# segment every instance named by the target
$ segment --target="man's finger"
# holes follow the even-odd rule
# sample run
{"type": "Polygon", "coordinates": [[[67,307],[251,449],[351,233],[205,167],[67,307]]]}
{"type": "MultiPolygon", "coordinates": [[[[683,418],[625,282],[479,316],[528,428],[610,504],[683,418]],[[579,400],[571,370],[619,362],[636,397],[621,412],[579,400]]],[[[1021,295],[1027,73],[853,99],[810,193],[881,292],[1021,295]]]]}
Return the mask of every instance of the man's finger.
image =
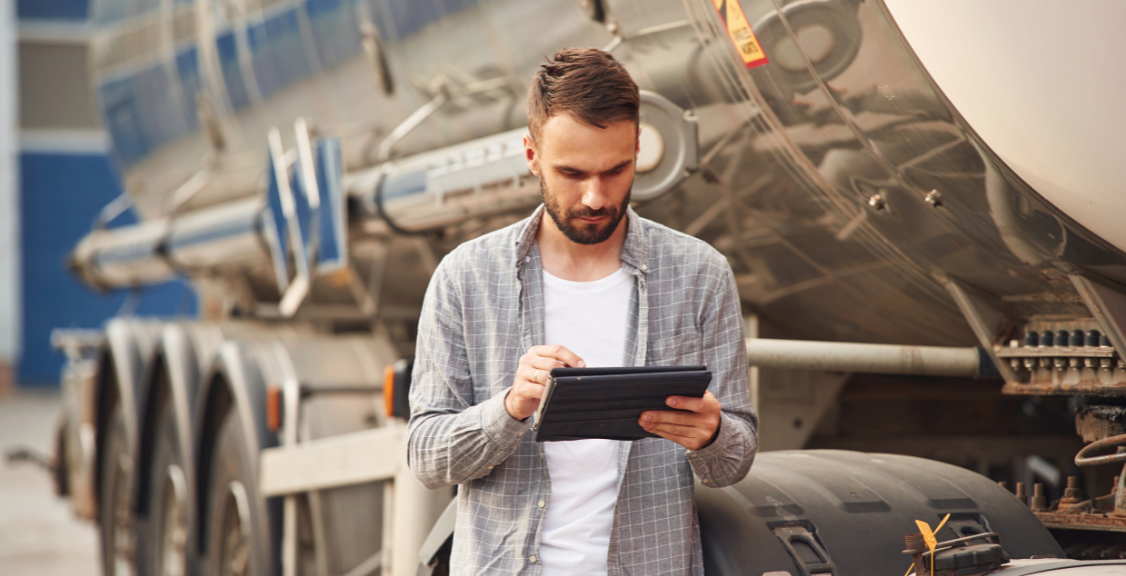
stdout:
{"type": "Polygon", "coordinates": [[[697,439],[704,438],[706,435],[703,430],[694,426],[671,423],[661,423],[653,424],[648,427],[647,431],[661,435],[669,434],[687,438],[697,439]]]}
{"type": "Polygon", "coordinates": [[[518,420],[522,420],[528,417],[537,409],[543,394],[544,386],[528,380],[526,376],[518,375],[517,379],[505,398],[504,405],[509,415],[518,420]]]}
{"type": "Polygon", "coordinates": [[[683,396],[670,396],[666,398],[666,403],[669,407],[698,413],[705,409],[705,404],[704,399],[700,398],[687,397],[683,396]]]}
{"type": "Polygon", "coordinates": [[[703,397],[699,398],[680,396],[669,396],[666,400],[666,404],[673,408],[699,413],[708,412],[718,412],[721,408],[716,398],[710,391],[706,391],[703,397]]]}
{"type": "Polygon", "coordinates": [[[651,411],[643,412],[641,418],[642,425],[657,425],[666,423],[683,425],[685,426],[702,425],[707,422],[707,417],[696,413],[672,411],[651,411]]]}
{"type": "Polygon", "coordinates": [[[549,373],[552,369],[565,367],[565,364],[561,361],[553,358],[545,357],[537,357],[528,363],[533,368],[542,370],[549,373]]]}
{"type": "Polygon", "coordinates": [[[553,358],[563,362],[566,366],[573,367],[586,367],[585,363],[578,355],[561,345],[549,345],[545,346],[535,346],[529,351],[544,357],[553,358]]]}
{"type": "Polygon", "coordinates": [[[664,411],[645,412],[639,422],[643,429],[651,432],[664,431],[670,431],[678,434],[701,439],[710,438],[718,427],[718,420],[691,413],[679,413],[664,411]]]}
{"type": "Polygon", "coordinates": [[[550,375],[550,371],[530,366],[525,366],[518,369],[518,375],[526,381],[541,388],[546,384],[547,379],[550,375]]]}
{"type": "Polygon", "coordinates": [[[701,447],[703,440],[697,437],[693,437],[685,436],[670,432],[654,430],[652,432],[663,438],[675,443],[690,450],[696,450],[701,447]]]}
{"type": "Polygon", "coordinates": [[[537,382],[530,380],[531,373],[528,378],[524,378],[516,383],[512,388],[510,395],[514,395],[518,398],[524,400],[537,400],[542,398],[545,388],[545,386],[537,382]]]}
{"type": "Polygon", "coordinates": [[[542,399],[544,388],[542,385],[537,385],[534,383],[526,384],[516,391],[520,397],[527,399],[542,399]]]}

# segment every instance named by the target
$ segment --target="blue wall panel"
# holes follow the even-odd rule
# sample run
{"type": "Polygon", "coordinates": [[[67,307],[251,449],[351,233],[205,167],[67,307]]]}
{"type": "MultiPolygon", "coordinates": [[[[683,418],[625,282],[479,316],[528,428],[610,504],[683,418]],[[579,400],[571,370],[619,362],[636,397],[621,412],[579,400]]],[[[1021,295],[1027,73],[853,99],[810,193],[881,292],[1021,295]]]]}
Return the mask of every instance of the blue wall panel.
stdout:
{"type": "Polygon", "coordinates": [[[89,5],[89,0],[17,0],[17,17],[22,19],[87,20],[89,5]]]}
{"type": "MultiPolygon", "coordinates": [[[[100,154],[64,154],[23,152],[20,157],[22,338],[17,370],[17,382],[30,386],[57,385],[63,357],[49,347],[51,329],[62,327],[98,328],[121,309],[128,294],[122,291],[99,295],[83,285],[67,272],[66,260],[80,238],[89,232],[93,219],[102,207],[119,195],[120,189],[107,157],[100,154]]],[[[173,282],[161,286],[142,289],[136,313],[140,315],[196,315],[197,302],[193,291],[182,282],[173,282]]],[[[125,214],[113,223],[118,225],[132,221],[132,214],[125,214]]]]}

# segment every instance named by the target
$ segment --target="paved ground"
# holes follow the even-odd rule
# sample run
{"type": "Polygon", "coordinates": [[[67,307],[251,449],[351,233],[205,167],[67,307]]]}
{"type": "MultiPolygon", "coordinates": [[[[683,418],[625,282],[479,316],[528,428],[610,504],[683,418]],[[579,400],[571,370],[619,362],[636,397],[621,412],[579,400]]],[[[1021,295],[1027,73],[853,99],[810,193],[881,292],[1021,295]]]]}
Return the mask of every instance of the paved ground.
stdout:
{"type": "Polygon", "coordinates": [[[0,395],[0,574],[7,576],[91,576],[97,575],[97,539],[93,524],[77,520],[71,512],[66,501],[54,496],[52,480],[45,471],[29,463],[8,464],[2,456],[15,447],[27,447],[49,455],[53,431],[58,416],[60,400],[57,394],[18,392],[10,395],[0,395]]]}

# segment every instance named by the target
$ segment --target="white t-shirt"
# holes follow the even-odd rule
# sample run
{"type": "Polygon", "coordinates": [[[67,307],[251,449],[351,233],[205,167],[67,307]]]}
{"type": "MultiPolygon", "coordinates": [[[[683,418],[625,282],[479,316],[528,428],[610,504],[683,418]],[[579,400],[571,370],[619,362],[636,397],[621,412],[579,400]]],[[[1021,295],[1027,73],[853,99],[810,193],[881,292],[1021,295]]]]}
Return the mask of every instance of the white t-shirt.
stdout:
{"type": "MultiPolygon", "coordinates": [[[[539,554],[543,565],[543,576],[583,575],[605,575],[614,512],[618,495],[618,441],[596,439],[544,443],[551,484],[551,493],[545,516],[539,554]]],[[[623,268],[608,276],[594,282],[570,282],[543,272],[545,315],[545,344],[562,344],[584,360],[587,367],[621,366],[624,358],[629,302],[634,283],[623,268]]]]}

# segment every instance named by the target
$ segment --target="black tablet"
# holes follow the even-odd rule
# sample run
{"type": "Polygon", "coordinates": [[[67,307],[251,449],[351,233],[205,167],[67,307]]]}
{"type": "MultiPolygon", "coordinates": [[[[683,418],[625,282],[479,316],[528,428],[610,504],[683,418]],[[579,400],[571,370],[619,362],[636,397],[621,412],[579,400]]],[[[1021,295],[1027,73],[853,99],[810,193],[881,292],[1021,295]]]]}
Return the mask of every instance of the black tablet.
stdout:
{"type": "Polygon", "coordinates": [[[645,367],[583,368],[560,368],[552,370],[533,426],[537,442],[587,439],[635,440],[658,436],[645,431],[638,422],[642,413],[651,410],[674,410],[666,405],[667,396],[703,397],[711,380],[711,373],[703,366],[649,366],[645,367]]]}

